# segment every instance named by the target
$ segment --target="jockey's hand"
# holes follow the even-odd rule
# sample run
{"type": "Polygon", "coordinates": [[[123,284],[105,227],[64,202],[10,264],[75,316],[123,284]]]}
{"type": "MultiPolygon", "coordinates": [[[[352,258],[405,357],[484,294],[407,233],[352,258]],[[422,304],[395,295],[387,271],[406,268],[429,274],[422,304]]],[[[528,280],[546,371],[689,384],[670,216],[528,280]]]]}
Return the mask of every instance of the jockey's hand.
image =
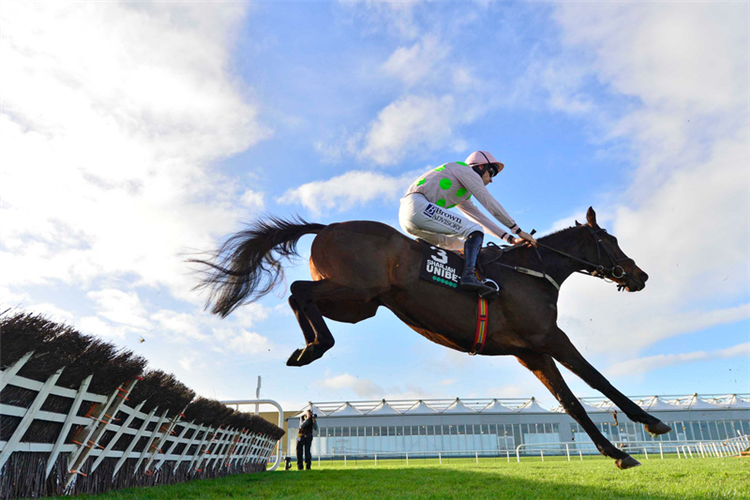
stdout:
{"type": "Polygon", "coordinates": [[[523,241],[526,241],[532,245],[536,247],[537,243],[535,238],[529,234],[523,231],[521,231],[517,233],[518,237],[516,243],[519,243],[523,241]]]}

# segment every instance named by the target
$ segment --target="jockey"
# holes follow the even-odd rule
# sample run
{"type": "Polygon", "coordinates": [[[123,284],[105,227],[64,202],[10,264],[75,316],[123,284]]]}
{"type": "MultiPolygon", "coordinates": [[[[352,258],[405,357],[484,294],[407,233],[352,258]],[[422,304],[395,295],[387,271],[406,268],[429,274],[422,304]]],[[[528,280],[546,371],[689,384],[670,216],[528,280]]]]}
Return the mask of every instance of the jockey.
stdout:
{"type": "Polygon", "coordinates": [[[447,163],[421,176],[409,188],[400,203],[399,222],[404,231],[413,236],[421,238],[436,246],[452,250],[459,250],[463,245],[465,265],[460,281],[460,288],[482,293],[494,290],[480,282],[475,275],[476,260],[481,249],[485,231],[511,244],[527,241],[536,246],[536,240],[526,232],[522,231],[501,205],[492,197],[486,187],[504,167],[503,163],[497,161],[489,152],[475,151],[463,162],[447,163]],[[498,221],[509,228],[512,234],[507,233],[479,210],[470,200],[473,195],[498,221]],[[466,217],[447,210],[456,206],[466,217]]]}

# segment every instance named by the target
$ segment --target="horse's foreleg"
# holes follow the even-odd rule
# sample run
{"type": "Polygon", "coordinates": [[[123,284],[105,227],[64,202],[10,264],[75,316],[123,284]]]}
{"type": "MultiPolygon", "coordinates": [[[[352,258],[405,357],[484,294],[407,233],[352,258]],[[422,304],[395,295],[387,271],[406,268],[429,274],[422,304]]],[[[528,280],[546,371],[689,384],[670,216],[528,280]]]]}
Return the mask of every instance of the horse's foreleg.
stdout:
{"type": "Polygon", "coordinates": [[[326,279],[318,281],[298,281],[292,284],[290,288],[292,294],[289,300],[290,305],[295,313],[306,340],[305,348],[296,350],[287,361],[287,366],[304,366],[319,358],[334,345],[335,341],[326,324],[317,303],[319,302],[366,303],[373,299],[381,290],[370,289],[366,290],[355,289],[337,284],[326,279]]]}
{"type": "Polygon", "coordinates": [[[561,404],[569,415],[579,423],[590,437],[600,453],[616,460],[615,465],[619,468],[624,469],[640,465],[640,463],[629,455],[616,447],[604,437],[596,426],[586,413],[584,408],[566,384],[552,357],[546,354],[528,351],[521,353],[514,353],[520,362],[527,368],[542,382],[561,404]]]}
{"type": "Polygon", "coordinates": [[[593,388],[599,391],[608,398],[627,415],[630,420],[644,424],[647,432],[654,436],[669,433],[672,429],[657,418],[650,415],[627,397],[621,393],[600,373],[585,359],[570,341],[565,333],[558,329],[559,336],[555,337],[554,349],[550,350],[549,354],[593,388]]]}

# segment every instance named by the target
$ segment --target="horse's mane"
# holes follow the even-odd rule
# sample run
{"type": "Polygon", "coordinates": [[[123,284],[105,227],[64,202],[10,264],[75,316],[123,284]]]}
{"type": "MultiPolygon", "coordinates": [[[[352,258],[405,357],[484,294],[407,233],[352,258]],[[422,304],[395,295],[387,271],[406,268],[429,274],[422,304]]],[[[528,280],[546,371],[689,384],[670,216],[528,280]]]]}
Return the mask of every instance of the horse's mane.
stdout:
{"type": "MultiPolygon", "coordinates": [[[[576,228],[580,226],[569,226],[569,227],[558,230],[546,235],[537,238],[537,241],[544,242],[548,242],[550,239],[576,228]]],[[[503,248],[504,252],[507,252],[513,250],[527,248],[526,245],[521,244],[517,244],[518,245],[503,248]]]]}

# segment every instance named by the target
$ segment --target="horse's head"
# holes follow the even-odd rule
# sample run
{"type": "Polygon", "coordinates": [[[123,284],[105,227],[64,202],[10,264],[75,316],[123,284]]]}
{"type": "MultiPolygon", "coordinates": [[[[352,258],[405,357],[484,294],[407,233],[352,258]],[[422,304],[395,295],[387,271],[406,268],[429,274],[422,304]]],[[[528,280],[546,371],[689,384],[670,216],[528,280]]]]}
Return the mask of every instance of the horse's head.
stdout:
{"type": "MultiPolygon", "coordinates": [[[[642,290],[649,276],[636,265],[635,261],[627,256],[621,249],[618,244],[617,238],[611,235],[597,224],[595,211],[591,206],[587,212],[587,224],[583,225],[589,231],[585,238],[591,238],[590,244],[586,245],[589,261],[597,266],[590,274],[617,282],[618,288],[633,292],[642,290]]],[[[577,220],[575,224],[580,225],[577,220]]]]}

